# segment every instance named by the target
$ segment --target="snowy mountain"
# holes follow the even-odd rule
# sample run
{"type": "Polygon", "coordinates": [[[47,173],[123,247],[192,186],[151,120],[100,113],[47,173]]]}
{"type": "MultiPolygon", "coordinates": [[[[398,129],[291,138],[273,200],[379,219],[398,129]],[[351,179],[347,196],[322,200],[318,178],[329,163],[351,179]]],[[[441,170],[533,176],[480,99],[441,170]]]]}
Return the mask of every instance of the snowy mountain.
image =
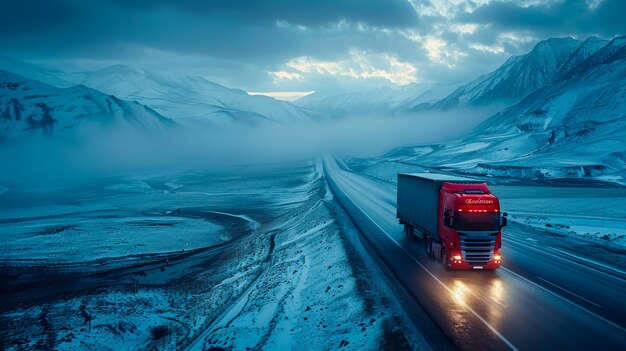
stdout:
{"type": "Polygon", "coordinates": [[[162,116],[148,107],[135,102],[128,102],[80,85],[67,88],[59,88],[5,71],[0,71],[0,139],[15,139],[26,136],[39,134],[48,135],[76,135],[80,131],[92,128],[100,132],[102,127],[110,127],[116,130],[125,129],[152,134],[162,132],[169,127],[175,126],[176,123],[162,116]]]}
{"type": "Polygon", "coordinates": [[[76,84],[71,83],[66,73],[58,69],[44,65],[34,64],[23,61],[6,56],[0,55],[0,70],[14,73],[23,77],[35,80],[58,87],[69,87],[76,84]]]}
{"type": "Polygon", "coordinates": [[[274,123],[286,123],[324,119],[325,115],[295,106],[289,102],[277,100],[266,96],[252,96],[241,90],[228,88],[199,77],[174,75],[168,72],[154,71],[130,65],[114,65],[94,71],[72,73],[68,74],[60,70],[42,65],[33,64],[0,55],[0,69],[58,87],[68,87],[76,85],[83,85],[126,100],[137,101],[152,108],[159,113],[170,118],[179,119],[186,118],[178,122],[195,125],[254,124],[267,122],[274,123]]]}
{"type": "MultiPolygon", "coordinates": [[[[551,83],[560,70],[562,65],[568,61],[572,55],[582,43],[572,38],[552,38],[538,43],[530,53],[520,56],[513,56],[495,71],[481,76],[468,84],[460,87],[447,97],[433,105],[434,108],[447,109],[462,106],[482,106],[496,104],[510,105],[518,102],[529,94],[551,83]]],[[[589,44],[584,52],[590,52],[596,46],[589,44]]]]}
{"type": "Polygon", "coordinates": [[[303,110],[289,102],[281,101],[265,96],[252,96],[241,90],[228,88],[209,81],[201,77],[177,76],[169,73],[153,71],[128,65],[115,65],[91,72],[76,73],[71,75],[71,79],[76,83],[84,85],[124,99],[134,100],[147,105],[166,116],[177,119],[185,118],[187,122],[191,120],[203,121],[210,124],[239,123],[255,124],[265,122],[274,122],[285,123],[318,119],[322,117],[318,114],[303,110]]]}
{"type": "Polygon", "coordinates": [[[444,97],[457,87],[454,85],[448,85],[421,83],[412,83],[404,86],[389,86],[363,91],[357,91],[341,93],[329,93],[317,92],[297,100],[296,105],[312,110],[319,111],[332,117],[343,117],[351,115],[381,115],[398,114],[424,103],[433,103],[444,97]]]}
{"type": "Polygon", "coordinates": [[[609,43],[609,40],[604,40],[594,37],[590,37],[579,46],[571,55],[565,63],[560,67],[559,72],[555,75],[554,80],[562,80],[567,79],[574,69],[580,65],[584,61],[594,54],[609,43]]]}
{"type": "Polygon", "coordinates": [[[595,177],[601,179],[624,181],[626,177],[626,36],[607,42],[600,49],[583,47],[589,45],[598,46],[598,41],[582,43],[580,51],[573,51],[572,58],[555,75],[557,79],[526,97],[518,103],[498,113],[480,125],[467,137],[455,144],[431,146],[410,153],[407,158],[422,163],[440,167],[458,169],[473,173],[532,178],[543,177],[595,177]]]}

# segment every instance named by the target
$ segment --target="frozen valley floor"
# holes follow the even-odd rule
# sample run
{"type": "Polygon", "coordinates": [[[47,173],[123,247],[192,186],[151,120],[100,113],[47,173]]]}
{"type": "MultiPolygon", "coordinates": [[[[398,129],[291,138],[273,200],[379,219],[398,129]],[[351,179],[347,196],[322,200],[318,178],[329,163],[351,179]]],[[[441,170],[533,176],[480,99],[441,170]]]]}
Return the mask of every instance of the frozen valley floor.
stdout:
{"type": "Polygon", "coordinates": [[[6,211],[2,219],[3,304],[0,318],[3,349],[92,350],[139,349],[298,349],[304,341],[312,349],[340,349],[428,348],[422,337],[406,319],[394,296],[372,264],[363,259],[347,219],[337,220],[340,212],[324,180],[319,163],[273,169],[250,169],[238,175],[223,173],[171,173],[120,178],[82,185],[79,192],[56,188],[24,188],[14,184],[6,185],[6,211]],[[8,203],[11,199],[32,199],[16,206],[8,203]]]}

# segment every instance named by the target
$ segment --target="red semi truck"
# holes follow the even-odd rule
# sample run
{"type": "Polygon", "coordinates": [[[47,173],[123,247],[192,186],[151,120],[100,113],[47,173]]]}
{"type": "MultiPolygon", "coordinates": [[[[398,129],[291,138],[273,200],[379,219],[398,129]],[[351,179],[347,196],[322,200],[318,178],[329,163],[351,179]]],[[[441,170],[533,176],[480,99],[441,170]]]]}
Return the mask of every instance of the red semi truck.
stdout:
{"type": "Polygon", "coordinates": [[[484,181],[440,174],[421,173],[417,174],[398,174],[397,205],[397,217],[404,226],[405,235],[413,239],[417,237],[416,233],[421,236],[427,255],[439,259],[445,269],[478,269],[493,270],[500,266],[502,259],[500,252],[502,229],[507,223],[506,213],[501,213],[498,199],[489,189],[484,181]]]}

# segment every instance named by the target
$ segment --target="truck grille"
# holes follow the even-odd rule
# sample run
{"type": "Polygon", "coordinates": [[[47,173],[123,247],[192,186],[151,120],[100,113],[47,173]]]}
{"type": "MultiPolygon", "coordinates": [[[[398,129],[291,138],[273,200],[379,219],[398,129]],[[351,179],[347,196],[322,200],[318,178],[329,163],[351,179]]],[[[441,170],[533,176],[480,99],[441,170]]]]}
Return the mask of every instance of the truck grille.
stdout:
{"type": "Polygon", "coordinates": [[[467,262],[473,266],[483,266],[493,259],[495,244],[497,236],[497,233],[485,232],[465,232],[459,233],[460,239],[462,257],[463,261],[467,262]]]}

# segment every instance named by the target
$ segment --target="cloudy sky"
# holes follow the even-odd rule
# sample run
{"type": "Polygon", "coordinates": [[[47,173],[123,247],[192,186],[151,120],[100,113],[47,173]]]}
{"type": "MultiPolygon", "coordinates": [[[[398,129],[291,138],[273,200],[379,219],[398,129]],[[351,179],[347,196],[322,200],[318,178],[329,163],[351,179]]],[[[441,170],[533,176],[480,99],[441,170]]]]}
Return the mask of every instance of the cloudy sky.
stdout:
{"type": "Polygon", "coordinates": [[[622,0],[334,0],[269,0],[263,1],[237,0],[0,0],[0,53],[31,61],[46,62],[70,71],[99,68],[110,64],[127,63],[184,74],[201,75],[226,86],[261,92],[335,91],[345,89],[364,89],[385,84],[403,85],[414,82],[433,82],[448,83],[468,80],[497,67],[510,56],[527,52],[541,39],[558,36],[573,36],[581,40],[591,35],[609,39],[626,32],[623,17],[626,12],[626,2],[622,0]]]}

